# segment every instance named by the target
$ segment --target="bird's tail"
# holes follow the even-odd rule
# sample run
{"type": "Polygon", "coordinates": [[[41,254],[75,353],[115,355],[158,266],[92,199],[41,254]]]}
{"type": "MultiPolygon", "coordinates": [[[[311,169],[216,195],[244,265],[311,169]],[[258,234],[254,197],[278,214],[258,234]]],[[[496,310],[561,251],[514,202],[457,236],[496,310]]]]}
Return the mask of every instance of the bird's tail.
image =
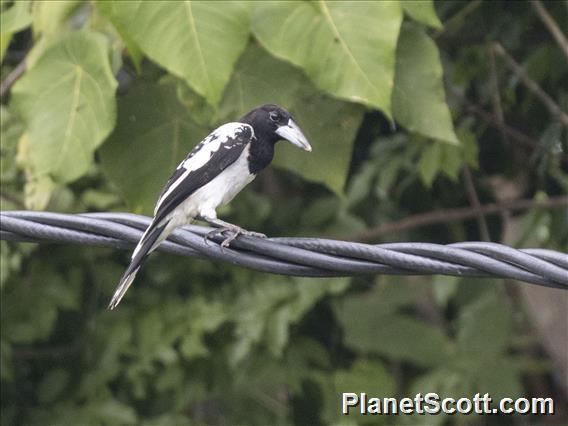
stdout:
{"type": "Polygon", "coordinates": [[[167,236],[167,232],[164,232],[168,222],[164,223],[159,226],[152,222],[143,235],[136,247],[132,255],[130,264],[124,273],[118,285],[108,306],[108,309],[112,310],[118,305],[132,283],[141,265],[148,256],[167,236]]]}

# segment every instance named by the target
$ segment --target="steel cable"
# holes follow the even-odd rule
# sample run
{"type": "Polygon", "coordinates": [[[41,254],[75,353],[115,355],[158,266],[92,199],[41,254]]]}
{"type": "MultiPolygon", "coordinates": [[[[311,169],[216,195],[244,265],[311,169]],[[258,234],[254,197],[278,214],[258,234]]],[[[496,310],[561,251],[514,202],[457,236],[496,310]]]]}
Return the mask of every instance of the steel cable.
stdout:
{"type": "MultiPolygon", "coordinates": [[[[568,254],[544,249],[515,249],[501,244],[481,242],[467,242],[445,245],[426,243],[396,243],[372,245],[353,242],[314,238],[258,238],[240,235],[227,249],[220,246],[223,236],[219,235],[206,242],[204,237],[213,228],[191,225],[177,230],[159,246],[158,250],[180,255],[221,261],[261,271],[284,275],[317,277],[348,276],[363,274],[427,275],[440,274],[461,277],[487,277],[510,278],[547,287],[568,289],[568,254]]],[[[0,212],[0,240],[40,243],[47,242],[80,244],[132,250],[150,221],[148,217],[125,213],[106,213],[66,214],[46,212],[18,211],[0,212]]]]}

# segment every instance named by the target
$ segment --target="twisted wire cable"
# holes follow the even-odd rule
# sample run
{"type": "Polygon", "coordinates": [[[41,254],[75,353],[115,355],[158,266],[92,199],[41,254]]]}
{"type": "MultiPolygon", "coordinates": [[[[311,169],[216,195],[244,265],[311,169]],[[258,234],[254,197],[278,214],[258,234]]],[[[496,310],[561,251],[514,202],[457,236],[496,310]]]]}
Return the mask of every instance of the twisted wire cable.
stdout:
{"type": "MultiPolygon", "coordinates": [[[[176,230],[157,250],[181,255],[224,262],[260,271],[284,275],[318,277],[351,276],[363,274],[418,275],[432,275],[437,274],[461,277],[486,277],[509,278],[547,287],[568,289],[568,254],[546,249],[515,249],[501,244],[481,242],[467,242],[445,245],[426,243],[394,243],[373,245],[354,242],[315,238],[259,238],[241,235],[226,248],[221,247],[222,235],[217,235],[207,242],[204,238],[213,228],[190,225],[176,230]]],[[[128,213],[104,213],[66,214],[47,212],[17,211],[0,212],[0,240],[40,243],[47,242],[80,244],[125,249],[133,249],[151,220],[147,217],[128,213]]]]}

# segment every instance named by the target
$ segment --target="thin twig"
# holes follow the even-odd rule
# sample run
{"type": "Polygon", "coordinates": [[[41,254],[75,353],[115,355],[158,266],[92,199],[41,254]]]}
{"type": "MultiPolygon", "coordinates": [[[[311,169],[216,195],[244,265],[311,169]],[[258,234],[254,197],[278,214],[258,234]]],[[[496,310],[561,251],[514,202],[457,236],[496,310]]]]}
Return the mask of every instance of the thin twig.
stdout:
{"type": "Polygon", "coordinates": [[[563,125],[568,126],[568,116],[558,105],[535,81],[530,78],[521,65],[516,62],[506,51],[500,43],[497,42],[493,44],[493,48],[496,53],[504,59],[508,67],[517,75],[527,88],[529,90],[544,104],[551,114],[557,117],[563,125]]]}
{"type": "MultiPolygon", "coordinates": [[[[499,125],[499,131],[501,138],[508,150],[514,164],[517,163],[518,151],[513,149],[506,133],[503,129],[503,125],[505,124],[503,108],[502,107],[496,61],[494,48],[493,50],[489,44],[488,49],[491,90],[491,97],[494,115],[499,125]]],[[[501,218],[504,229],[509,222],[510,214],[509,210],[501,212],[501,218]]]]}
{"type": "Polygon", "coordinates": [[[529,148],[533,149],[538,147],[538,141],[528,136],[509,125],[505,123],[501,123],[499,119],[479,106],[465,99],[466,110],[477,115],[488,124],[503,132],[508,136],[523,144],[529,148]]]}
{"type": "Polygon", "coordinates": [[[456,96],[465,106],[465,110],[478,116],[485,122],[500,131],[504,132],[507,136],[512,138],[529,148],[533,149],[539,147],[539,142],[523,133],[517,129],[501,121],[492,114],[486,111],[480,106],[472,102],[457,90],[450,86],[450,90],[453,96],[456,96]]]}
{"type": "Polygon", "coordinates": [[[480,235],[483,241],[491,241],[487,223],[484,214],[480,210],[481,206],[473,180],[471,172],[468,166],[463,167],[463,173],[464,185],[467,197],[470,204],[473,207],[477,214],[477,219],[480,235]]]}
{"type": "Polygon", "coordinates": [[[487,204],[482,206],[477,210],[470,207],[457,208],[441,210],[418,214],[407,217],[401,220],[384,224],[353,234],[341,236],[340,239],[365,242],[376,240],[383,235],[435,224],[453,222],[473,218],[480,214],[487,215],[491,215],[500,213],[504,211],[513,211],[526,210],[534,208],[551,208],[568,207],[568,196],[560,196],[542,200],[526,199],[487,204]]]}
{"type": "Polygon", "coordinates": [[[494,114],[498,121],[500,125],[499,130],[502,138],[506,146],[510,149],[511,145],[506,134],[503,129],[503,124],[505,123],[499,88],[499,84],[498,80],[496,63],[494,50],[489,47],[488,49],[490,70],[490,78],[491,90],[492,94],[491,97],[493,106],[493,110],[494,114]]]}
{"type": "Polygon", "coordinates": [[[0,98],[4,98],[4,97],[9,91],[13,84],[23,75],[26,70],[26,63],[25,58],[6,76],[6,77],[0,84],[0,98]]]}
{"type": "Polygon", "coordinates": [[[434,37],[437,38],[449,30],[450,28],[459,23],[468,15],[478,8],[482,4],[482,0],[477,0],[467,3],[465,6],[453,15],[443,23],[443,28],[437,33],[436,33],[434,37]]]}
{"type": "Polygon", "coordinates": [[[531,0],[531,5],[553,37],[568,60],[568,41],[566,37],[562,31],[543,5],[539,0],[531,0]]]}

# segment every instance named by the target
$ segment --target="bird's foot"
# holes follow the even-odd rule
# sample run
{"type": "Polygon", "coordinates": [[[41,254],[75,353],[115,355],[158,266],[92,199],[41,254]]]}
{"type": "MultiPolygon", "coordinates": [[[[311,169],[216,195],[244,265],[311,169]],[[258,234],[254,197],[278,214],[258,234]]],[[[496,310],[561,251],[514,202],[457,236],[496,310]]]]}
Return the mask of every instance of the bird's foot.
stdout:
{"type": "Polygon", "coordinates": [[[205,243],[208,244],[208,241],[217,235],[219,235],[228,230],[229,229],[225,227],[223,228],[218,228],[211,231],[206,234],[205,234],[203,238],[205,243]]]}
{"type": "Polygon", "coordinates": [[[228,237],[221,243],[221,247],[228,247],[232,241],[238,237],[240,235],[250,236],[260,238],[266,238],[266,235],[261,233],[250,231],[244,229],[239,227],[234,227],[236,228],[230,228],[227,230],[233,233],[228,237]]]}
{"type": "Polygon", "coordinates": [[[237,226],[226,226],[213,230],[204,236],[205,242],[217,235],[224,234],[222,233],[229,232],[232,234],[224,239],[221,244],[222,248],[228,247],[233,240],[234,240],[240,235],[250,236],[260,238],[266,238],[266,235],[261,233],[246,230],[237,226]]]}

